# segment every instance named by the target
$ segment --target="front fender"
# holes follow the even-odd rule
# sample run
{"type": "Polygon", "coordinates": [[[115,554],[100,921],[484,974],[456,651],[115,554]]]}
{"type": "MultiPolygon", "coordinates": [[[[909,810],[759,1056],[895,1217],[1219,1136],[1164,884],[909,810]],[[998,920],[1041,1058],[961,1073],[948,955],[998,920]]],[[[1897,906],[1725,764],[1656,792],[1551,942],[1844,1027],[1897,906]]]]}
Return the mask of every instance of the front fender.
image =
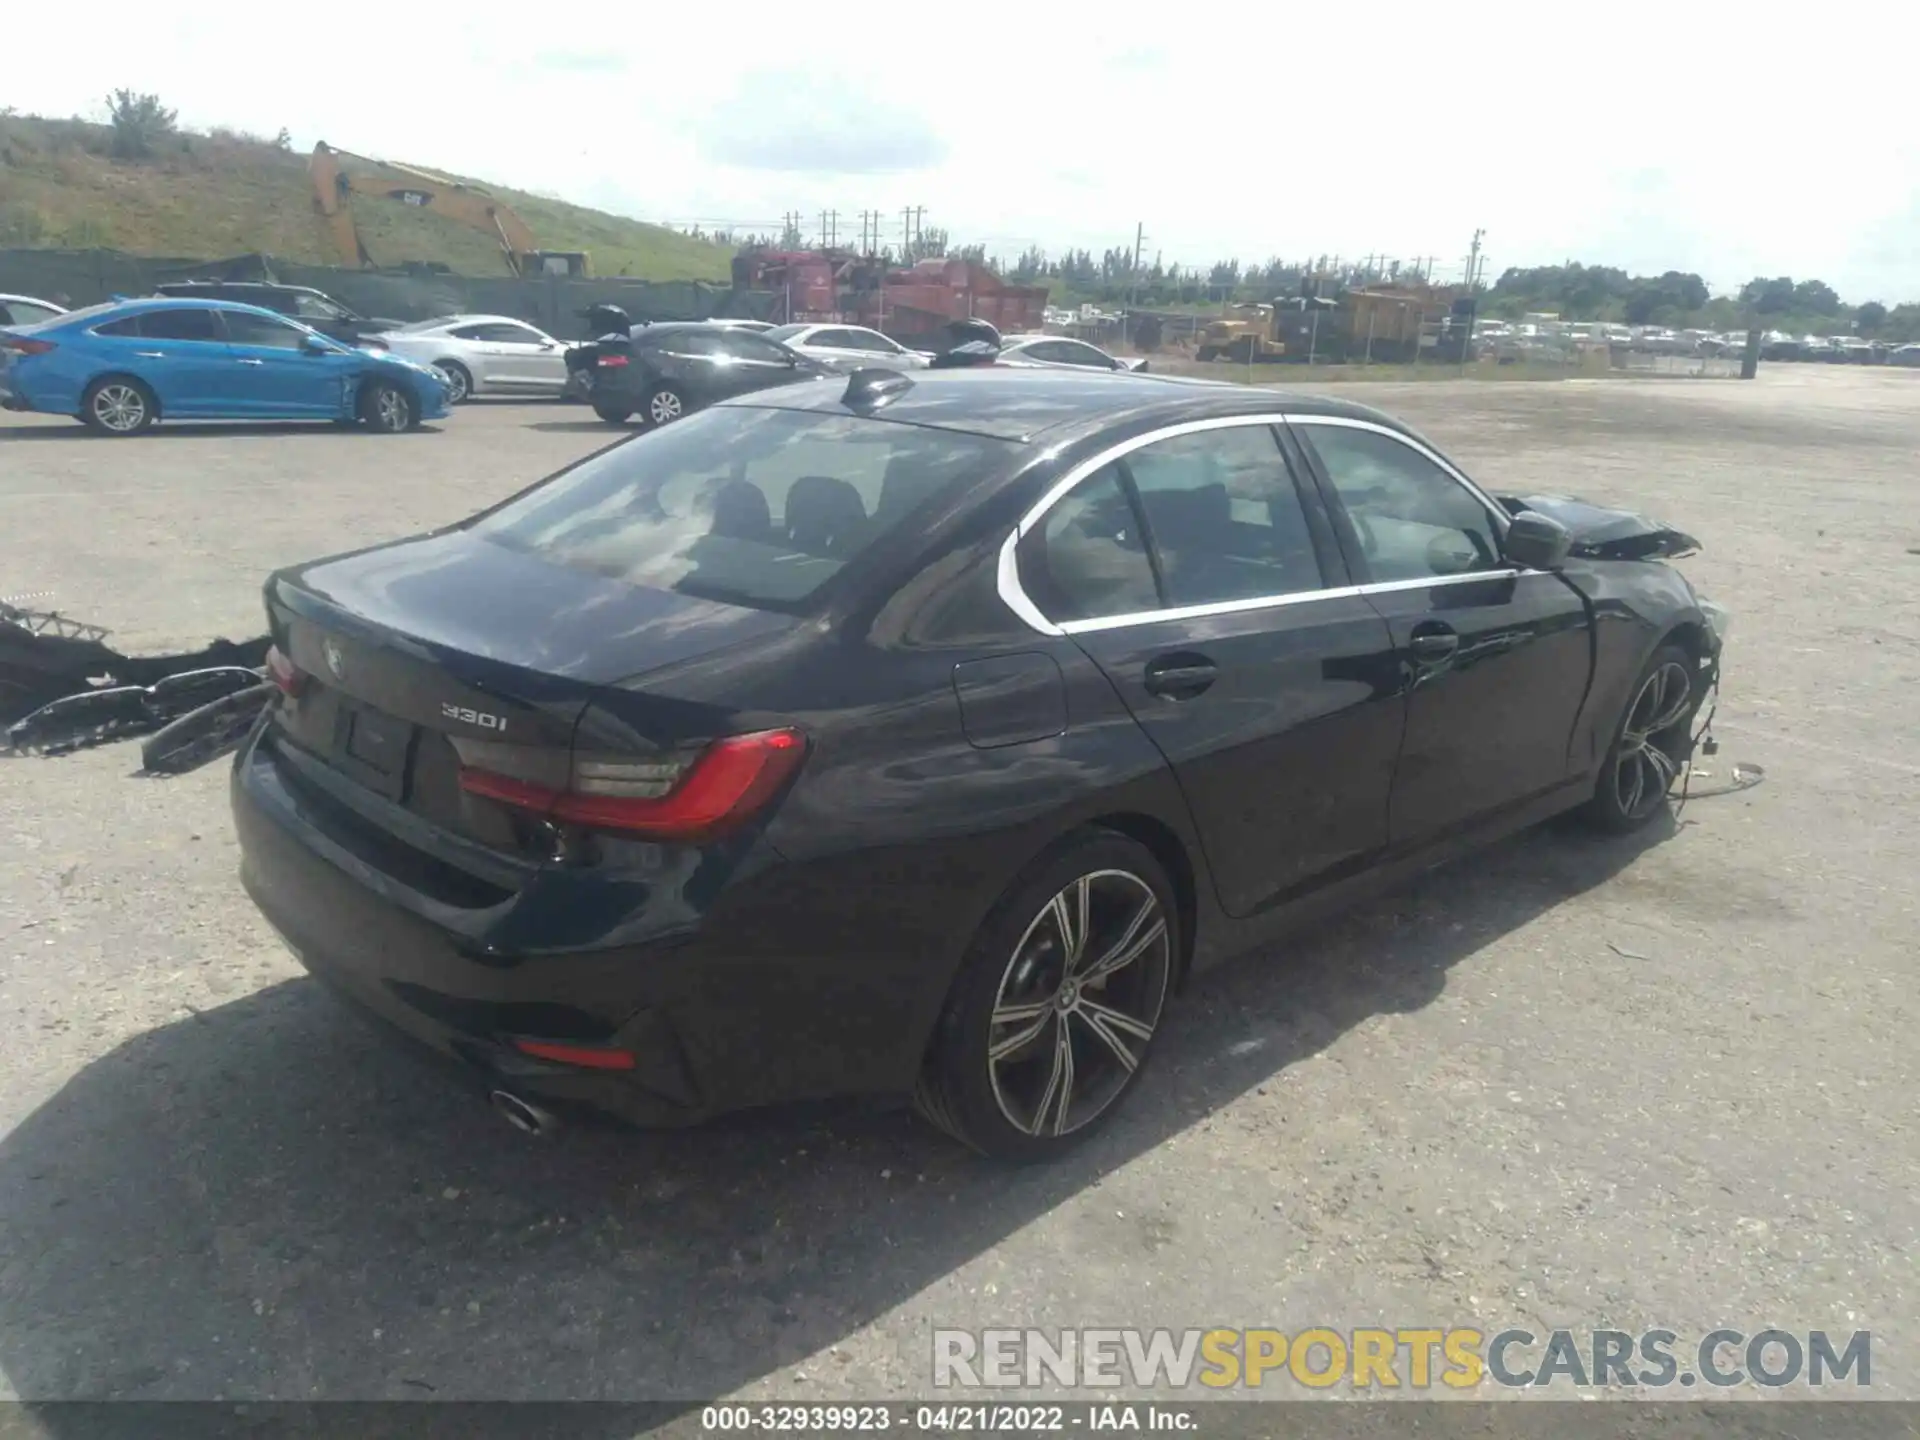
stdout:
{"type": "Polygon", "coordinates": [[[1686,578],[1668,565],[1655,562],[1588,560],[1571,563],[1564,573],[1591,600],[1594,622],[1594,670],[1588,698],[1574,737],[1573,758],[1579,769],[1595,770],[1611,746],[1634,684],[1655,650],[1676,632],[1701,637],[1694,647],[1705,661],[1717,660],[1719,627],[1709,616],[1686,578]]]}

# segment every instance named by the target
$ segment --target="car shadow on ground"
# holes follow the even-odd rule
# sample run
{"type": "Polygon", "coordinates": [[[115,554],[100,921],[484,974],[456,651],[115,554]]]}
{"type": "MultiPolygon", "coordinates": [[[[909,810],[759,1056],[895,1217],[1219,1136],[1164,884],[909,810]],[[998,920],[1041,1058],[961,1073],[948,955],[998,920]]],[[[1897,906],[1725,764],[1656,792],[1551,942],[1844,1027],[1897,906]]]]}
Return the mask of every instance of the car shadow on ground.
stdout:
{"type": "Polygon", "coordinates": [[[618,423],[589,418],[585,419],[555,420],[533,422],[525,428],[544,433],[604,433],[610,438],[619,438],[626,434],[637,433],[642,429],[637,420],[618,423]]]}
{"type": "MultiPolygon", "coordinates": [[[[1171,1013],[1146,1081],[1111,1125],[1056,1164],[1015,1170],[974,1158],[903,1113],[769,1113],[684,1132],[642,1133],[590,1123],[541,1142],[513,1133],[472,1093],[388,1045],[301,979],[139,1034],[86,1066],[0,1141],[0,1368],[22,1398],[681,1399],[727,1393],[835,1344],[1114,1171],[1380,1013],[1413,1012],[1437,998],[1454,964],[1629,865],[1672,828],[1604,840],[1556,824],[1476,856],[1471,887],[1445,869],[1269,954],[1233,962],[1197,979],[1171,1013]]],[[[916,1352],[899,1362],[916,1389],[930,1359],[916,1352]]],[[[48,1434],[65,1434],[57,1406],[40,1414],[48,1434]]]]}
{"type": "MultiPolygon", "coordinates": [[[[173,421],[158,423],[151,429],[132,435],[107,435],[97,433],[76,420],[69,426],[36,425],[15,427],[0,425],[0,445],[29,440],[47,441],[70,440],[137,442],[192,437],[322,437],[373,436],[360,424],[347,425],[324,421],[243,422],[207,422],[173,421]]],[[[412,435],[441,434],[445,420],[425,423],[405,433],[412,435]]]]}

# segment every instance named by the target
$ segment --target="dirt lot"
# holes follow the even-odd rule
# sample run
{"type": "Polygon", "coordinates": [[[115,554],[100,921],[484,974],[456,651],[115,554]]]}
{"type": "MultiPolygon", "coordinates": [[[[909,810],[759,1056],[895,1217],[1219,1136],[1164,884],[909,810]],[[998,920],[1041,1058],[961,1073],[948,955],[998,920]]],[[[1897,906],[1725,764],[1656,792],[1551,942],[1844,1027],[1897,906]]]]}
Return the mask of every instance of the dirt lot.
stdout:
{"type": "MultiPolygon", "coordinates": [[[[1920,1397],[1917,899],[1920,864],[1920,492],[1920,374],[1780,367],[1755,381],[1345,387],[1411,419],[1495,489],[1551,489],[1651,510],[1705,539],[1688,573],[1736,612],[1711,788],[1737,759],[1766,767],[1760,789],[1689,804],[1676,831],[1630,846],[1547,831],[1432,876],[1391,903],[1202,980],[1170,1022],[1154,1072],[1118,1122],[1067,1165],[1011,1175],[974,1162],[903,1116],[766,1117],[665,1137],[582,1128],[541,1147],[384,1045],[314,992],[241,897],[220,767],[175,781],[135,781],[132,746],[0,766],[0,1397],[707,1397],[734,1391],[813,1401],[928,1394],[932,1326],[1553,1326],[1872,1330],[1874,1393],[1920,1397]]],[[[604,428],[565,406],[474,406],[413,437],[199,430],[98,442],[71,424],[0,417],[0,593],[41,590],[142,648],[255,632],[268,568],[458,517],[606,440],[604,428]]]]}

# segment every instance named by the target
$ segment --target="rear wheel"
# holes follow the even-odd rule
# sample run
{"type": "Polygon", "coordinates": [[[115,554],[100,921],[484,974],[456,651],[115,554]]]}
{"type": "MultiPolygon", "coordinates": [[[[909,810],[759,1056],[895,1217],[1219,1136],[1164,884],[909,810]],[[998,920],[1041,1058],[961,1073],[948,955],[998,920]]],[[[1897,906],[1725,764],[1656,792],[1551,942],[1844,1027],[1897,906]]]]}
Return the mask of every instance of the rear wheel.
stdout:
{"type": "Polygon", "coordinates": [[[1047,1159],[1074,1144],[1115,1108],[1144,1066],[1167,999],[1180,937],[1174,895],[1161,867],[1145,846],[1114,832],[1090,829],[1071,838],[1014,882],[979,930],[957,977],[928,1053],[915,1097],[920,1114],[964,1143],[991,1156],[1017,1160],[1047,1159]]]}
{"type": "Polygon", "coordinates": [[[592,402],[595,413],[602,420],[611,424],[625,424],[632,414],[631,409],[620,403],[595,398],[592,402]]]}
{"type": "Polygon", "coordinates": [[[444,361],[435,366],[445,379],[448,389],[447,400],[450,405],[456,405],[469,400],[472,392],[472,376],[459,362],[444,361]]]}
{"type": "Polygon", "coordinates": [[[369,429],[379,433],[401,433],[419,424],[417,406],[405,391],[384,381],[376,381],[363,388],[358,399],[357,412],[362,423],[369,429]]]}
{"type": "Polygon", "coordinates": [[[1678,644],[1659,646],[1634,686],[1615,741],[1606,758],[1594,796],[1585,809],[1586,818],[1598,828],[1619,834],[1638,829],[1666,808],[1669,790],[1681,771],[1691,760],[1691,724],[1703,697],[1695,684],[1700,671],[1693,657],[1678,644]]]}
{"type": "Polygon", "coordinates": [[[151,390],[143,382],[128,376],[109,376],[96,381],[89,386],[82,399],[80,419],[97,433],[115,435],[135,434],[150,427],[158,418],[157,402],[151,390]]]}
{"type": "Polygon", "coordinates": [[[643,410],[647,423],[652,426],[664,425],[680,418],[686,413],[687,406],[684,394],[671,384],[662,383],[653,387],[646,395],[643,410]]]}

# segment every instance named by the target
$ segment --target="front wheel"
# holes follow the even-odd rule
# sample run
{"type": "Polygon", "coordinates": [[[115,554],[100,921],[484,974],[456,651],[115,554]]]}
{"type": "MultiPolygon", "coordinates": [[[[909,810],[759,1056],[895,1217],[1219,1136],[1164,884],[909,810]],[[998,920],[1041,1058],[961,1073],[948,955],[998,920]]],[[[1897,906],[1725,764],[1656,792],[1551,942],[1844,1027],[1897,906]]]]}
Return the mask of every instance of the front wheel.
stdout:
{"type": "Polygon", "coordinates": [[[378,433],[402,433],[419,424],[418,410],[411,396],[396,386],[383,382],[375,382],[363,388],[358,401],[357,412],[362,423],[369,429],[378,433]]]}
{"type": "Polygon", "coordinates": [[[157,402],[151,390],[141,381],[128,377],[105,377],[89,386],[83,397],[79,418],[96,433],[114,435],[130,435],[145,430],[154,424],[158,416],[157,402]]]}
{"type": "Polygon", "coordinates": [[[1589,822],[1602,830],[1621,834],[1640,828],[1666,808],[1671,784],[1691,761],[1692,721],[1704,696],[1695,682],[1701,671],[1693,656],[1676,643],[1659,646],[1635,684],[1614,743],[1603,765],[1596,791],[1584,813],[1589,822]]]}
{"type": "Polygon", "coordinates": [[[596,414],[601,420],[611,424],[625,424],[632,414],[631,408],[619,403],[595,398],[591,403],[596,414]]]}
{"type": "Polygon", "coordinates": [[[1051,1158],[1079,1140],[1116,1107],[1145,1065],[1168,994],[1180,943],[1178,911],[1170,884],[1154,855],[1138,842],[1109,830],[1088,830],[1075,835],[1016,880],[981,927],[956,980],[926,1057],[915,1098],[920,1114],[967,1145],[993,1157],[1024,1161],[1051,1158]]]}

